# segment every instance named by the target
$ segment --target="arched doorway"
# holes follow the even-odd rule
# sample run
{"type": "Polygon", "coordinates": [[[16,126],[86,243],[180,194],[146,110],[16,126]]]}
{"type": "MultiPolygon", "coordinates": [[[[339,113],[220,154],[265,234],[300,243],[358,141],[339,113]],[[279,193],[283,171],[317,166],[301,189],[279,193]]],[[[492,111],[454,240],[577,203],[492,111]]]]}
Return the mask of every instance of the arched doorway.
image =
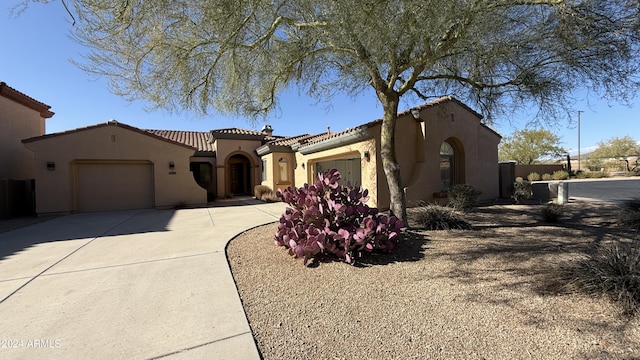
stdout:
{"type": "Polygon", "coordinates": [[[227,174],[226,178],[228,186],[228,193],[234,195],[250,195],[251,193],[252,183],[251,161],[245,156],[241,154],[235,154],[228,158],[226,166],[227,170],[227,174]]]}
{"type": "Polygon", "coordinates": [[[464,150],[461,143],[456,138],[449,138],[441,144],[440,151],[440,169],[441,191],[445,192],[449,190],[452,185],[465,183],[464,164],[464,150]]]}

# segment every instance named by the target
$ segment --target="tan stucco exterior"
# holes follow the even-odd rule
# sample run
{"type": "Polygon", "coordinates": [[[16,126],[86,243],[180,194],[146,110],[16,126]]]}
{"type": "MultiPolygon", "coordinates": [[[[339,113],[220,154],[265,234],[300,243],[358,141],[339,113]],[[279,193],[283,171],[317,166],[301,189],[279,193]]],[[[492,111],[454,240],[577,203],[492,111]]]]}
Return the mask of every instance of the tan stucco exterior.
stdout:
{"type": "Polygon", "coordinates": [[[45,134],[45,119],[54,115],[49,110],[49,106],[39,102],[8,86],[4,83],[0,83],[0,179],[26,180],[34,178],[34,154],[25,147],[20,140],[45,134]]]}
{"type": "MultiPolygon", "coordinates": [[[[480,200],[493,199],[499,197],[497,148],[501,138],[499,134],[482,124],[480,115],[453,98],[443,98],[414,109],[420,111],[417,120],[409,110],[399,114],[395,130],[396,157],[400,166],[401,179],[406,192],[408,206],[414,206],[423,201],[429,202],[436,201],[436,195],[442,192],[440,147],[446,140],[455,150],[454,182],[470,184],[481,191],[480,200]]],[[[390,203],[390,196],[380,154],[380,143],[381,121],[375,121],[340,133],[319,135],[320,140],[307,142],[302,141],[289,152],[268,152],[266,144],[262,149],[262,158],[267,165],[266,178],[261,183],[276,189],[280,188],[277,178],[277,163],[279,158],[295,156],[294,185],[298,187],[314,182],[317,175],[316,164],[329,160],[359,158],[361,165],[361,185],[370,192],[369,205],[388,210],[390,203]]]]}
{"type": "MultiPolygon", "coordinates": [[[[190,158],[194,152],[194,148],[167,140],[126,125],[111,121],[107,123],[63,133],[42,136],[25,140],[26,147],[35,153],[36,199],[36,210],[38,214],[53,213],[65,213],[81,211],[80,189],[92,183],[101,184],[103,179],[91,178],[95,172],[79,172],[88,164],[117,170],[119,165],[121,169],[136,165],[150,169],[150,183],[153,207],[164,208],[182,205],[206,204],[206,190],[197,185],[190,170],[190,158]]],[[[136,197],[140,194],[139,182],[132,181],[131,189],[125,179],[119,179],[124,183],[111,185],[119,189],[118,195],[111,198],[104,198],[105,204],[100,209],[118,209],[117,203],[110,206],[109,201],[116,201],[120,198],[136,197]]],[[[111,186],[106,186],[105,191],[110,191],[111,186]]],[[[95,188],[96,193],[103,190],[95,188]]]]}
{"type": "MultiPolygon", "coordinates": [[[[24,140],[24,144],[35,156],[33,171],[36,181],[37,213],[61,213],[131,208],[166,207],[203,204],[214,198],[253,194],[254,185],[263,184],[275,190],[316,182],[317,172],[332,167],[343,169],[347,179],[369,191],[369,205],[385,210],[390,206],[389,190],[380,155],[381,120],[378,120],[340,132],[288,137],[273,136],[271,127],[260,132],[235,128],[212,130],[208,132],[187,132],[168,130],[141,130],[115,121],[56,134],[44,135],[24,140]]],[[[492,199],[499,196],[497,146],[502,137],[481,123],[481,116],[465,105],[452,98],[442,98],[399,114],[395,131],[396,154],[408,206],[415,206],[421,201],[432,202],[442,192],[444,184],[463,183],[471,184],[482,192],[481,199],[492,199]],[[450,181],[442,182],[441,146],[445,141],[454,150],[445,164],[451,164],[450,181]]]]}
{"type": "MultiPolygon", "coordinates": [[[[456,148],[456,157],[459,163],[457,170],[456,183],[463,183],[470,184],[482,192],[479,199],[490,199],[497,198],[499,194],[498,179],[498,165],[497,148],[501,138],[498,134],[481,123],[478,115],[454,101],[450,101],[432,107],[428,107],[420,110],[420,131],[416,130],[412,133],[412,138],[419,144],[416,149],[424,148],[424,153],[412,155],[418,158],[423,155],[424,161],[412,163],[405,160],[401,153],[410,154],[411,141],[396,142],[396,147],[403,149],[398,151],[404,185],[407,189],[408,206],[415,205],[419,200],[428,201],[434,200],[433,194],[441,191],[440,184],[440,147],[445,140],[456,148]],[[408,172],[408,168],[414,169],[408,172]]],[[[407,122],[413,120],[411,116],[407,114],[397,122],[407,122]]]]}

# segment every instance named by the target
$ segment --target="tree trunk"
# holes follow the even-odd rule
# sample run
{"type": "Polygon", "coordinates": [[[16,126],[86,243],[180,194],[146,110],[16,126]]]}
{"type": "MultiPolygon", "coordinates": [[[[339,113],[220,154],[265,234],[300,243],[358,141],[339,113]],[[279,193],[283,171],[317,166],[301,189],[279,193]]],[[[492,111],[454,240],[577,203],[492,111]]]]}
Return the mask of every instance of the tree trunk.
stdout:
{"type": "Polygon", "coordinates": [[[400,174],[400,167],[396,159],[395,142],[395,128],[397,117],[399,101],[399,97],[395,93],[382,95],[378,94],[383,107],[384,113],[381,129],[381,157],[384,170],[388,184],[390,195],[390,207],[391,213],[402,220],[407,227],[408,225],[406,207],[406,198],[400,174]]]}

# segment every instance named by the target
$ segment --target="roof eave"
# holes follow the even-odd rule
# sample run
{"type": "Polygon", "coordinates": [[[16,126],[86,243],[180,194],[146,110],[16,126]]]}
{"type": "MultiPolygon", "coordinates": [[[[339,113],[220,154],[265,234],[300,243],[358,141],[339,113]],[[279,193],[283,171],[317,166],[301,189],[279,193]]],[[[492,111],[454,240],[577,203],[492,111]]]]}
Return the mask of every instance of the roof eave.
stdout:
{"type": "Polygon", "coordinates": [[[266,144],[256,149],[256,153],[260,156],[266,155],[275,152],[293,152],[293,151],[291,146],[282,145],[266,144]]]}
{"type": "Polygon", "coordinates": [[[336,148],[342,146],[348,145],[368,139],[370,135],[367,127],[361,127],[349,132],[312,144],[301,146],[296,150],[305,155],[325,150],[336,148]]]}
{"type": "Polygon", "coordinates": [[[5,83],[0,81],[0,95],[5,97],[27,107],[40,113],[41,117],[46,118],[50,118],[55,114],[49,110],[52,107],[32,98],[12,88],[5,83]]]}

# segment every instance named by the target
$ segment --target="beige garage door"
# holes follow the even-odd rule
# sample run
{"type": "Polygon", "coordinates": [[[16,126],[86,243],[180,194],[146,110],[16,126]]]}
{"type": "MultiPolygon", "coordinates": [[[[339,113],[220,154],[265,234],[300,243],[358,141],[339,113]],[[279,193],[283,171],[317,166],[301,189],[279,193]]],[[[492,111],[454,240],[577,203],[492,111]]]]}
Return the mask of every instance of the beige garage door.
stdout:
{"type": "Polygon", "coordinates": [[[76,199],[77,209],[81,212],[104,211],[150,208],[154,206],[153,168],[151,163],[145,162],[91,162],[91,163],[77,163],[76,199]]]}

